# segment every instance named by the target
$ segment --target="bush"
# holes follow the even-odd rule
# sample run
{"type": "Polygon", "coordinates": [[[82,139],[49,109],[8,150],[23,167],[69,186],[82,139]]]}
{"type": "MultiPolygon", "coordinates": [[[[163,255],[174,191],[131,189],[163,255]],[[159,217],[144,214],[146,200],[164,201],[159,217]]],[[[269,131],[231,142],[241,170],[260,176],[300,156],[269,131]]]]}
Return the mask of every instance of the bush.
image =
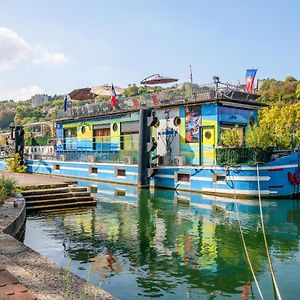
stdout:
{"type": "Polygon", "coordinates": [[[221,143],[223,146],[232,147],[240,147],[242,144],[242,139],[240,135],[240,131],[241,132],[238,126],[237,125],[233,128],[224,130],[221,134],[221,143]]]}
{"type": "Polygon", "coordinates": [[[0,179],[0,203],[4,201],[7,198],[11,196],[15,193],[16,187],[15,181],[14,180],[9,178],[5,178],[3,175],[0,179]]]}
{"type": "Polygon", "coordinates": [[[21,163],[21,158],[19,154],[18,153],[13,156],[7,159],[6,160],[7,167],[9,172],[20,173],[24,173],[26,171],[26,167],[27,166],[19,164],[21,163]]]}

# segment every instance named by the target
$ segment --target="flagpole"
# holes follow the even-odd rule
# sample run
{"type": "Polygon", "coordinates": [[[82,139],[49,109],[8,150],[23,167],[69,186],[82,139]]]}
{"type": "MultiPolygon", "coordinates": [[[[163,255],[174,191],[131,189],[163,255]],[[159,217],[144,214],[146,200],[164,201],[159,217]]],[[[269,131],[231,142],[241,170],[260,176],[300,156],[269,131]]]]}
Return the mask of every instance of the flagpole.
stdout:
{"type": "Polygon", "coordinates": [[[191,97],[194,98],[193,82],[192,68],[191,64],[190,66],[189,64],[190,72],[190,77],[191,91],[191,97]]]}

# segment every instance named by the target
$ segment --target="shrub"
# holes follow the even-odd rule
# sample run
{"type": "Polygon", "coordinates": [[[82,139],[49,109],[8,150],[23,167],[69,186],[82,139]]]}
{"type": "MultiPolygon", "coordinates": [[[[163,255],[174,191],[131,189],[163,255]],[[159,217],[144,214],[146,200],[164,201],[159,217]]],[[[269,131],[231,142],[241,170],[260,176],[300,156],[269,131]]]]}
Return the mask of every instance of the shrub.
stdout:
{"type": "Polygon", "coordinates": [[[7,198],[14,194],[16,189],[16,184],[14,180],[10,178],[5,178],[3,175],[0,179],[0,203],[4,201],[7,198]]]}
{"type": "Polygon", "coordinates": [[[7,167],[9,172],[22,173],[26,171],[26,166],[20,164],[21,160],[21,158],[19,154],[17,153],[11,157],[7,159],[6,158],[7,167]]]}
{"type": "Polygon", "coordinates": [[[242,144],[242,139],[240,134],[241,132],[237,125],[233,128],[224,130],[221,134],[221,143],[223,146],[232,147],[240,147],[242,144]]]}

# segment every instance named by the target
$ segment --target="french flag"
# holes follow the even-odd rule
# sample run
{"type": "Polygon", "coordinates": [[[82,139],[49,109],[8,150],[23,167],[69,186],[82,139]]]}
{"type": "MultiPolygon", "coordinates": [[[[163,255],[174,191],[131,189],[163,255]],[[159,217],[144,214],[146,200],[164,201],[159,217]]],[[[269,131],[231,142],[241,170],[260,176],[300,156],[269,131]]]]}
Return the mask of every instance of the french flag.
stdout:
{"type": "Polygon", "coordinates": [[[253,92],[254,80],[256,75],[257,69],[247,69],[246,72],[246,89],[248,93],[252,93],[253,92]]]}
{"type": "Polygon", "coordinates": [[[117,104],[117,98],[114,86],[113,85],[112,83],[111,88],[111,98],[110,103],[111,107],[115,107],[117,104]]]}

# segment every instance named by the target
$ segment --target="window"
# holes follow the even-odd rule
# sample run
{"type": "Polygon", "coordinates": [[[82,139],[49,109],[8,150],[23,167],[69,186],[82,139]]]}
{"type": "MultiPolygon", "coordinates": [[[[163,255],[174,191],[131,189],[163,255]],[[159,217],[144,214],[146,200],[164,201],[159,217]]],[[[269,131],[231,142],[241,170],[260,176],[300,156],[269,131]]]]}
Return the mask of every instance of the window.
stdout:
{"type": "Polygon", "coordinates": [[[177,182],[184,182],[189,183],[190,181],[190,174],[188,173],[177,173],[177,182]]]}
{"type": "Polygon", "coordinates": [[[75,127],[71,128],[64,129],[64,137],[67,138],[77,137],[77,128],[75,127]]]}
{"type": "Polygon", "coordinates": [[[53,168],[55,171],[59,171],[60,169],[60,165],[58,164],[54,164],[53,168]]]}
{"type": "Polygon", "coordinates": [[[98,170],[97,167],[90,167],[90,174],[98,174],[98,170]]]}
{"type": "Polygon", "coordinates": [[[116,168],[116,169],[115,173],[117,177],[125,177],[126,175],[126,170],[124,169],[116,168]]]}
{"type": "Polygon", "coordinates": [[[226,175],[224,174],[213,174],[213,178],[212,181],[215,182],[225,182],[226,180],[226,175]]]}
{"type": "Polygon", "coordinates": [[[98,129],[94,129],[94,137],[110,136],[110,128],[96,128],[98,129]]]}
{"type": "Polygon", "coordinates": [[[125,189],[121,189],[117,188],[116,190],[115,188],[115,193],[114,193],[116,197],[125,197],[126,193],[126,190],[125,189]]]}

